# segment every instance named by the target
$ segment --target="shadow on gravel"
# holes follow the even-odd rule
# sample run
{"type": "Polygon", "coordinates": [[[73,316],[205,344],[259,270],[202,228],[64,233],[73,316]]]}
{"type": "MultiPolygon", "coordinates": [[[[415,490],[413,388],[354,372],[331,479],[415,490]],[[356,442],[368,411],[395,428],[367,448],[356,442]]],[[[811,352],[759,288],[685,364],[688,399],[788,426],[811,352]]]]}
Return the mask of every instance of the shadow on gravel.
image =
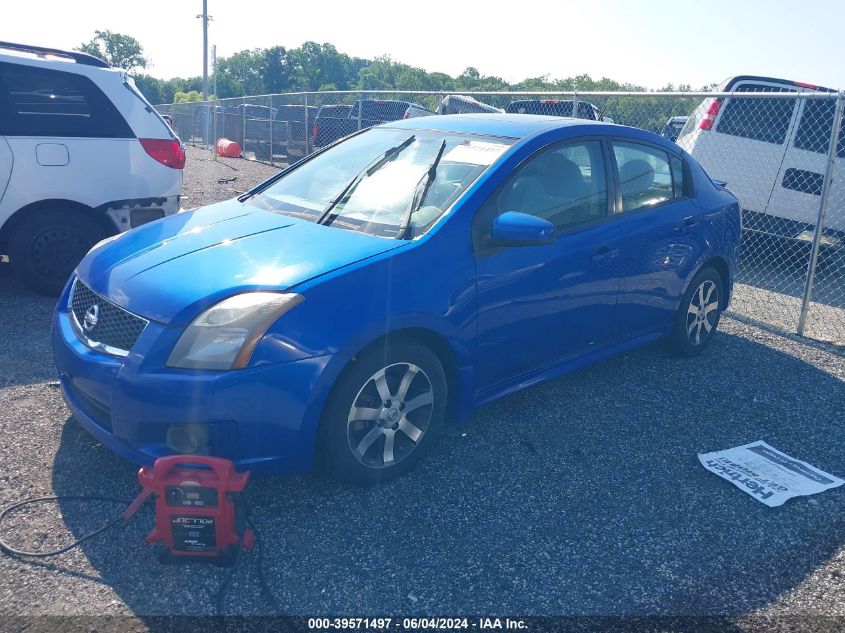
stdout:
{"type": "MultiPolygon", "coordinates": [[[[659,344],[619,357],[484,408],[466,425],[451,425],[429,456],[408,476],[374,489],[356,489],[319,476],[254,480],[248,492],[265,546],[265,562],[271,582],[287,614],[333,615],[417,614],[604,615],[741,615],[769,604],[831,558],[845,539],[844,491],[839,489],[770,509],[700,467],[695,454],[762,439],[792,455],[841,476],[845,471],[842,382],[809,364],[738,335],[723,333],[705,355],[693,360],[673,358],[659,344]]],[[[211,613],[222,570],[200,566],[163,567],[142,539],[153,523],[149,505],[130,525],[83,546],[88,559],[132,611],[140,616],[211,613]]],[[[91,441],[73,420],[67,421],[52,478],[56,494],[95,493],[131,497],[136,493],[135,468],[91,441]]],[[[270,613],[260,598],[253,554],[245,556],[226,607],[229,613],[270,613]]]]}
{"type": "Polygon", "coordinates": [[[8,264],[0,262],[0,321],[3,325],[3,333],[0,339],[0,388],[11,385],[26,384],[55,379],[50,344],[50,331],[52,315],[57,299],[40,295],[22,286],[13,276],[8,264]]]}

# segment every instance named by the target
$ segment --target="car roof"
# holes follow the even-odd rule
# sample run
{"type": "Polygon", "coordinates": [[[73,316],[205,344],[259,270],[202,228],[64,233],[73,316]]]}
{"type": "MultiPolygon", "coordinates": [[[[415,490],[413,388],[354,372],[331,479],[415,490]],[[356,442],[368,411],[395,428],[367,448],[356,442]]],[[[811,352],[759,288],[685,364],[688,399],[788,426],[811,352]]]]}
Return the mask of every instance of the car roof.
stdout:
{"type": "Polygon", "coordinates": [[[388,123],[385,127],[404,129],[426,129],[438,131],[465,133],[514,138],[524,138],[536,133],[553,129],[575,126],[609,125],[611,124],[590,120],[542,115],[495,113],[468,113],[464,114],[442,115],[435,117],[417,117],[388,123]]]}
{"type": "Polygon", "coordinates": [[[71,62],[81,66],[104,69],[110,69],[109,64],[98,58],[88,54],[75,51],[67,51],[59,49],[0,41],[0,56],[4,61],[19,62],[24,60],[47,66],[71,62]]]}

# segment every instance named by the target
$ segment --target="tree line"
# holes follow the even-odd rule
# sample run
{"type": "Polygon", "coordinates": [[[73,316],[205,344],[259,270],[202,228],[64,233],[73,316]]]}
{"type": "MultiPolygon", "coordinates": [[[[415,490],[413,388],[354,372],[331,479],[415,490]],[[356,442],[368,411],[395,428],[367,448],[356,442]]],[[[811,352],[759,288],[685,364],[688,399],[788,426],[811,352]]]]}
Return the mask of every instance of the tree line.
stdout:
{"type": "MultiPolygon", "coordinates": [[[[217,59],[216,78],[216,97],[220,99],[262,94],[308,91],[347,90],[424,90],[450,92],[527,90],[550,91],[647,91],[645,87],[630,83],[622,83],[608,78],[594,79],[586,74],[560,79],[551,79],[548,75],[528,78],[516,83],[509,83],[500,77],[482,75],[476,68],[468,67],[457,78],[441,72],[433,72],[396,61],[387,56],[370,59],[349,56],[328,43],[305,42],[301,47],[291,48],[277,46],[242,51],[217,59]]],[[[139,42],[134,37],[109,31],[95,31],[95,38],[76,49],[105,60],[113,66],[126,69],[133,77],[138,87],[152,104],[193,101],[201,99],[202,80],[200,76],[184,78],[159,79],[145,72],[150,65],[139,42]]],[[[691,90],[692,86],[667,84],[657,91],[691,90]]],[[[702,91],[714,86],[703,86],[702,91]]]]}

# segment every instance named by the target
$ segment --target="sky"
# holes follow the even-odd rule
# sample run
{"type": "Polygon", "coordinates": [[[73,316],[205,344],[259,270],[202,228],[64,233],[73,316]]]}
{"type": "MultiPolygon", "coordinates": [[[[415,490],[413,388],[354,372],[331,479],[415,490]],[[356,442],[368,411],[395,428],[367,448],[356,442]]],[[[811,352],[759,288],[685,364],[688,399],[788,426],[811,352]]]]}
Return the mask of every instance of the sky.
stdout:
{"type": "MultiPolygon", "coordinates": [[[[210,22],[209,45],[216,44],[218,57],[242,50],[277,45],[296,47],[306,41],[329,42],[348,55],[369,58],[387,54],[394,60],[455,76],[471,65],[485,75],[498,75],[511,82],[546,74],[552,79],[584,74],[656,88],[685,82],[695,89],[740,73],[767,75],[845,89],[845,41],[842,31],[845,3],[841,0],[805,0],[801,3],[784,0],[603,0],[510,2],[459,0],[449,2],[365,1],[208,0],[210,22]]],[[[202,53],[201,0],[34,0],[27,2],[5,0],[0,28],[0,40],[71,49],[92,38],[96,29],[120,32],[138,38],[152,64],[147,72],[161,78],[196,76],[202,74],[202,53]]]]}

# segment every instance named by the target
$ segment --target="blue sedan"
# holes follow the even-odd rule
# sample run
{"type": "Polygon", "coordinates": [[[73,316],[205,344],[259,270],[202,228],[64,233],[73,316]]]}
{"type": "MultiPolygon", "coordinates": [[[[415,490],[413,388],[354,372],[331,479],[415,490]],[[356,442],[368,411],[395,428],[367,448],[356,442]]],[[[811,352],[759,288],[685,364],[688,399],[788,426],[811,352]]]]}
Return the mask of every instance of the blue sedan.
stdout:
{"type": "Polygon", "coordinates": [[[64,397],[75,418],[99,441],[130,460],[145,464],[166,453],[208,454],[226,457],[257,473],[303,472],[320,462],[344,478],[369,485],[409,470],[447,420],[461,420],[481,405],[588,364],[667,337],[681,355],[698,355],[710,342],[730,298],[740,236],[740,214],[737,200],[676,145],[637,128],[555,117],[488,114],[409,119],[366,130],[310,156],[237,199],[177,214],[100,243],[81,262],[60,298],[54,318],[53,348],[64,397]]]}

